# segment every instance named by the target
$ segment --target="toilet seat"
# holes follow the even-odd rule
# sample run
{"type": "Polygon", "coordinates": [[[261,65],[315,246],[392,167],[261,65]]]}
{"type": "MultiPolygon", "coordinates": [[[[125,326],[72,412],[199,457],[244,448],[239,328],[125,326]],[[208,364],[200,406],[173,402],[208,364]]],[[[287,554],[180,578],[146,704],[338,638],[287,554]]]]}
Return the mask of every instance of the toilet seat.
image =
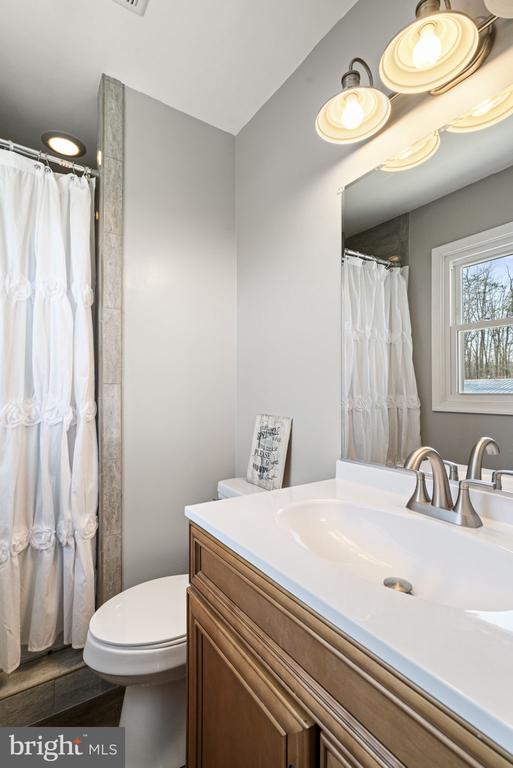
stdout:
{"type": "Polygon", "coordinates": [[[130,588],[112,598],[99,608],[91,619],[84,654],[84,661],[98,673],[112,677],[145,677],[157,674],[162,675],[186,664],[186,591],[188,584],[188,575],[180,575],[156,579],[130,588]]]}
{"type": "MultiPolygon", "coordinates": [[[[138,682],[145,682],[150,678],[157,675],[163,677],[180,667],[185,667],[187,646],[186,639],[167,646],[153,647],[121,647],[102,643],[88,633],[84,654],[84,659],[87,665],[100,674],[114,682],[118,682],[113,678],[137,678],[138,682]]],[[[127,679],[124,684],[128,684],[127,679]]]]}
{"type": "Polygon", "coordinates": [[[187,574],[154,579],[134,586],[113,597],[99,608],[90,621],[89,631],[100,642],[121,647],[155,647],[160,644],[168,644],[186,637],[186,591],[188,584],[187,574]]]}

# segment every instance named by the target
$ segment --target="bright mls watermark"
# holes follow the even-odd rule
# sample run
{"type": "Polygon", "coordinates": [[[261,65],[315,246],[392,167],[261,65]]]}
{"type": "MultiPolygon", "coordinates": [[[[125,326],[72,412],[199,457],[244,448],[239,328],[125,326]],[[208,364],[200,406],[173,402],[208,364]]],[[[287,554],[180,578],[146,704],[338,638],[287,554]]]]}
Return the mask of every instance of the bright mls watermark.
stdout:
{"type": "Polygon", "coordinates": [[[0,767],[7,768],[11,766],[18,768],[44,766],[55,764],[62,768],[69,766],[105,766],[105,768],[125,768],[125,736],[123,728],[74,728],[0,727],[0,767]]]}

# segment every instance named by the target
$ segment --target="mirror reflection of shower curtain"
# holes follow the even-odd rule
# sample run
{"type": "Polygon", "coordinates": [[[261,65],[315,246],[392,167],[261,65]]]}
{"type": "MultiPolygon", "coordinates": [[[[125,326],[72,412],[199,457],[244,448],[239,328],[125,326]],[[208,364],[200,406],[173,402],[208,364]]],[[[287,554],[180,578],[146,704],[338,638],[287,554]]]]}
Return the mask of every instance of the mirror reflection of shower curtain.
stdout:
{"type": "Polygon", "coordinates": [[[0,668],[9,673],[19,664],[21,643],[31,651],[42,651],[58,640],[82,648],[95,601],[94,543],[97,525],[98,459],[95,417],[91,271],[92,182],[72,175],[54,174],[48,167],[10,152],[0,151],[0,668]]]}
{"type": "Polygon", "coordinates": [[[343,457],[394,465],[403,463],[410,451],[420,446],[420,408],[412,356],[412,337],[407,292],[408,267],[388,269],[374,261],[364,261],[356,257],[346,256],[342,268],[342,451],[343,457]]]}

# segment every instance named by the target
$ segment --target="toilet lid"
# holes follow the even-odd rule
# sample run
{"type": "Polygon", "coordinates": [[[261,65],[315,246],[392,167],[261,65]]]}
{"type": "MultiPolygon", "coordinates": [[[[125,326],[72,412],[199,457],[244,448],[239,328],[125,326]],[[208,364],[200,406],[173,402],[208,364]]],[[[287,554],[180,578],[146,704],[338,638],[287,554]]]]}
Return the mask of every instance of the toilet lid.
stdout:
{"type": "Polygon", "coordinates": [[[178,575],[152,580],[130,588],[112,598],[99,608],[90,621],[89,630],[96,639],[104,643],[119,646],[148,646],[170,644],[186,640],[186,591],[188,584],[188,575],[178,575]]]}
{"type": "Polygon", "coordinates": [[[237,497],[243,495],[247,495],[265,492],[265,489],[248,482],[248,481],[243,478],[232,478],[230,479],[222,480],[218,482],[217,490],[219,498],[226,498],[237,497]]]}

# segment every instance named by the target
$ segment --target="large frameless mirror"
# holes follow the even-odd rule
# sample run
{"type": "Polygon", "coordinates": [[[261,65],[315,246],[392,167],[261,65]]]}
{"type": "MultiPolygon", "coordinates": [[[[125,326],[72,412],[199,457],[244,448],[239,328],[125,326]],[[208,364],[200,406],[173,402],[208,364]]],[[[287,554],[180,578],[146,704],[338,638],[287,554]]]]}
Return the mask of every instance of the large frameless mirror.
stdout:
{"type": "MultiPolygon", "coordinates": [[[[500,455],[484,455],[487,469],[513,469],[513,116],[513,88],[489,98],[451,126],[446,126],[411,147],[399,147],[395,157],[343,190],[343,330],[342,367],[343,455],[352,458],[401,466],[409,452],[420,444],[433,446],[448,460],[466,466],[471,448],[480,436],[491,435],[501,447],[500,455]]],[[[513,484],[504,480],[504,490],[513,490],[513,484]]]]}

